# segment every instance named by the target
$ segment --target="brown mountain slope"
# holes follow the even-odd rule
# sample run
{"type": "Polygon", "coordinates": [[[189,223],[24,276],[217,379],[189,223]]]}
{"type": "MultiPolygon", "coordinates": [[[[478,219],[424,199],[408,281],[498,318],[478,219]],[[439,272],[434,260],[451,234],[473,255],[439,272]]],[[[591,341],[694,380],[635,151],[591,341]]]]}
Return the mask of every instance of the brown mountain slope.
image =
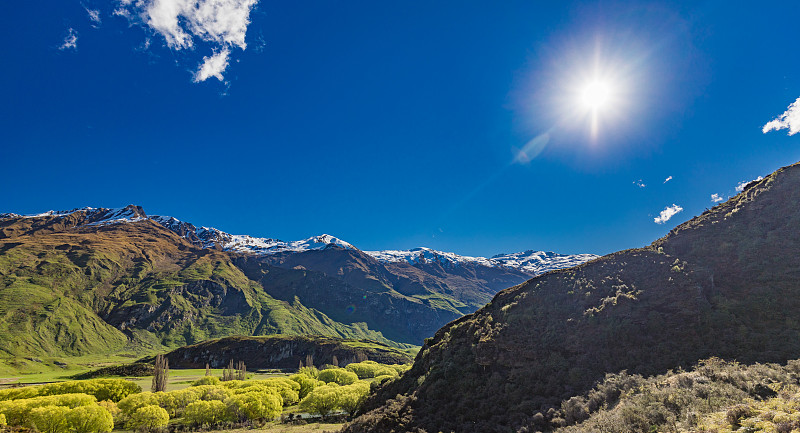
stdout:
{"type": "MultiPolygon", "coordinates": [[[[275,299],[234,265],[228,253],[198,248],[150,219],[141,219],[120,223],[107,223],[109,215],[77,210],[69,214],[34,217],[6,216],[0,219],[0,361],[16,362],[25,356],[54,357],[127,352],[137,354],[195,343],[206,339],[231,335],[310,334],[350,338],[368,338],[389,343],[383,336],[361,324],[343,324],[335,321],[319,311],[307,308],[295,300],[283,301],[275,299]],[[104,223],[93,226],[92,217],[104,223]]],[[[304,272],[284,271],[286,281],[306,279],[304,272]]],[[[142,209],[132,206],[126,209],[128,216],[137,215],[142,209]]]]}
{"type": "Polygon", "coordinates": [[[585,392],[606,373],[625,370],[650,376],[712,356],[748,362],[780,362],[800,356],[800,181],[800,166],[794,165],[779,170],[758,183],[749,185],[741,194],[682,225],[648,247],[612,254],[574,268],[549,273],[499,293],[489,305],[442,328],[421,350],[411,371],[383,390],[366,405],[373,410],[357,419],[345,432],[434,431],[485,432],[543,428],[537,418],[570,397],[585,392]]]}

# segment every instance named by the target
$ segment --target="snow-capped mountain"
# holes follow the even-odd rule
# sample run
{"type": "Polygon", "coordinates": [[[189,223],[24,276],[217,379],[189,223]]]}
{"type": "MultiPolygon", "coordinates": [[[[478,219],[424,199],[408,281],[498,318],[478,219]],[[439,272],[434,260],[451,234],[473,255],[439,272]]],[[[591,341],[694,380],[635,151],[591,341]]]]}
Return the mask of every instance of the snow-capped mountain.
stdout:
{"type": "Polygon", "coordinates": [[[21,215],[13,213],[4,213],[0,214],[0,219],[11,218],[31,218],[54,217],[64,217],[76,214],[79,214],[82,218],[78,225],[89,226],[98,226],[119,223],[126,223],[140,221],[148,219],[148,218],[140,206],[130,205],[123,208],[96,208],[90,207],[78,208],[70,210],[56,211],[52,210],[38,214],[26,215],[21,215]]]}
{"type": "MultiPolygon", "coordinates": [[[[343,240],[327,234],[320,235],[297,241],[283,241],[279,239],[230,234],[211,227],[198,227],[170,216],[147,216],[140,206],[130,205],[124,208],[113,209],[86,207],[63,211],[50,211],[34,215],[0,214],[0,218],[26,218],[82,216],[75,224],[85,226],[95,226],[151,220],[170,230],[202,248],[214,248],[228,251],[261,255],[270,255],[282,253],[297,253],[334,247],[352,250],[359,250],[355,246],[343,240]]],[[[407,263],[413,266],[437,263],[445,267],[456,267],[466,264],[497,268],[509,268],[521,271],[531,275],[536,275],[553,270],[575,266],[598,257],[592,254],[582,254],[568,255],[549,252],[528,250],[524,252],[496,255],[490,258],[466,256],[422,247],[406,250],[362,251],[382,263],[407,263]]]]}
{"type": "Polygon", "coordinates": [[[439,251],[424,247],[401,251],[396,250],[374,251],[366,251],[364,252],[382,263],[408,263],[414,265],[424,263],[437,262],[445,266],[457,266],[464,263],[476,264],[489,267],[506,267],[518,269],[531,274],[536,275],[553,270],[575,266],[594,259],[600,256],[589,254],[568,255],[551,252],[537,251],[530,250],[523,252],[496,255],[490,258],[480,257],[463,256],[448,252],[439,251]]]}

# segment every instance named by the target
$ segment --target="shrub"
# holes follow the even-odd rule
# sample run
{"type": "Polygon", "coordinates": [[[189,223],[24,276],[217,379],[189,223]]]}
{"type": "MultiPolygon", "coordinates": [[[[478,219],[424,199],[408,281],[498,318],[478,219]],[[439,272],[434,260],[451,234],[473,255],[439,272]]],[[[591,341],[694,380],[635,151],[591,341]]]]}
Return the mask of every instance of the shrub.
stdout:
{"type": "Polygon", "coordinates": [[[216,400],[223,401],[228,398],[232,394],[231,390],[219,386],[205,385],[195,387],[195,388],[199,394],[199,399],[207,401],[216,400]]]}
{"type": "Polygon", "coordinates": [[[303,367],[299,369],[297,373],[299,374],[303,374],[312,378],[317,379],[318,379],[319,371],[316,367],[312,366],[306,366],[308,367],[303,367]]]}
{"type": "Polygon", "coordinates": [[[343,386],[338,388],[337,393],[338,404],[339,408],[347,412],[351,417],[360,408],[369,395],[370,391],[370,384],[365,381],[360,381],[351,385],[343,386]]]}
{"type": "Polygon", "coordinates": [[[70,411],[67,415],[67,420],[75,433],[103,433],[112,431],[114,427],[113,415],[104,408],[99,405],[85,406],[76,408],[70,411]]]}
{"type": "MultiPolygon", "coordinates": [[[[372,378],[378,376],[377,371],[382,368],[386,368],[384,366],[374,361],[362,361],[362,362],[347,364],[346,369],[356,374],[359,379],[372,378]]],[[[392,370],[393,374],[394,372],[393,368],[392,370]]]]}
{"type": "Polygon", "coordinates": [[[98,403],[98,405],[108,411],[112,418],[115,424],[120,421],[120,418],[122,413],[117,404],[110,400],[106,400],[98,403]]]}
{"type": "Polygon", "coordinates": [[[6,418],[4,414],[0,413],[0,427],[8,425],[7,424],[6,418]]]}
{"type": "Polygon", "coordinates": [[[354,373],[348,370],[341,368],[333,368],[331,369],[323,370],[319,372],[318,379],[327,383],[335,383],[339,385],[349,385],[358,381],[358,376],[354,373]]]}
{"type": "Polygon", "coordinates": [[[282,402],[280,396],[273,393],[253,391],[245,393],[233,395],[224,402],[228,408],[229,414],[236,420],[242,421],[247,420],[270,420],[274,418],[282,412],[282,402]]]}
{"type": "Polygon", "coordinates": [[[125,417],[132,417],[139,408],[146,406],[158,404],[158,400],[152,392],[143,392],[141,393],[131,395],[121,400],[117,405],[125,417]]]}
{"type": "Polygon", "coordinates": [[[31,409],[29,416],[32,424],[36,429],[43,433],[66,433],[69,429],[69,425],[67,417],[71,410],[69,408],[61,406],[44,406],[31,409]]]}
{"type": "Polygon", "coordinates": [[[310,392],[318,386],[325,385],[325,382],[319,380],[309,376],[305,374],[296,374],[288,377],[289,379],[297,383],[300,387],[298,396],[301,400],[307,396],[310,392]]]}
{"type": "Polygon", "coordinates": [[[40,396],[47,396],[67,394],[86,394],[94,396],[98,400],[110,400],[116,402],[132,394],[141,392],[141,388],[133,382],[122,379],[94,379],[88,380],[69,381],[0,391],[0,401],[34,398],[40,396]]]}
{"type": "Polygon", "coordinates": [[[200,379],[193,382],[191,386],[213,385],[218,385],[220,384],[220,380],[218,377],[214,376],[204,376],[204,377],[200,379]]]}
{"type": "Polygon", "coordinates": [[[155,405],[147,405],[137,409],[133,414],[128,424],[128,427],[134,429],[148,431],[159,429],[167,425],[169,418],[167,411],[160,407],[155,405]]]}
{"type": "Polygon", "coordinates": [[[213,425],[223,421],[226,419],[226,405],[221,401],[216,400],[206,401],[201,400],[192,403],[187,406],[184,417],[188,423],[198,425],[205,425],[203,424],[213,425]]]}
{"type": "Polygon", "coordinates": [[[300,407],[303,411],[314,414],[319,414],[324,418],[331,412],[339,408],[339,394],[338,390],[339,386],[335,385],[326,385],[317,387],[306,396],[300,403],[300,407]]]}
{"type": "Polygon", "coordinates": [[[4,401],[0,402],[0,413],[5,414],[8,425],[16,426],[33,427],[30,416],[32,410],[40,407],[53,406],[61,406],[71,408],[96,404],[96,400],[94,396],[83,394],[67,394],[60,395],[36,397],[28,399],[23,399],[4,401]]]}

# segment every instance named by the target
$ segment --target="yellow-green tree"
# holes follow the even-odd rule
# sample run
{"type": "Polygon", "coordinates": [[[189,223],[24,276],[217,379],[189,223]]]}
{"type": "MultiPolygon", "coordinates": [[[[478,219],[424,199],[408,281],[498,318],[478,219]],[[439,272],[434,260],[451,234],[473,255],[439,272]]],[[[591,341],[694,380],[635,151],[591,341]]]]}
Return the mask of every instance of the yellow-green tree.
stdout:
{"type": "Polygon", "coordinates": [[[66,416],[72,411],[68,407],[58,406],[46,406],[34,408],[30,411],[30,419],[34,427],[42,433],[65,433],[69,431],[69,424],[66,416]]]}
{"type": "Polygon", "coordinates": [[[317,387],[306,396],[300,403],[300,409],[308,413],[321,415],[323,418],[333,411],[339,409],[339,386],[335,384],[331,384],[317,387]]]}
{"type": "Polygon", "coordinates": [[[298,397],[302,400],[304,398],[314,389],[319,386],[325,385],[325,382],[319,380],[315,378],[309,376],[305,374],[294,374],[288,378],[300,385],[299,393],[298,397]]]}
{"type": "Polygon", "coordinates": [[[76,433],[102,433],[111,432],[114,428],[114,423],[112,415],[105,409],[99,405],[84,406],[73,409],[67,414],[67,419],[71,428],[76,433]]]}
{"type": "Polygon", "coordinates": [[[247,420],[270,420],[279,415],[282,411],[282,400],[280,396],[271,392],[265,392],[254,391],[245,393],[233,395],[224,402],[228,408],[229,413],[234,419],[242,421],[247,420]]]}
{"type": "Polygon", "coordinates": [[[203,400],[199,400],[188,405],[186,409],[184,417],[188,423],[196,425],[202,425],[206,424],[210,425],[214,425],[225,420],[228,417],[226,416],[227,406],[222,401],[216,400],[205,401],[203,400]]]}
{"type": "Polygon", "coordinates": [[[360,381],[350,385],[338,387],[338,404],[339,408],[345,411],[351,416],[357,411],[366,400],[370,391],[370,384],[365,381],[360,381]]]}
{"type": "Polygon", "coordinates": [[[336,383],[340,385],[349,385],[358,381],[358,376],[354,373],[348,370],[341,368],[331,368],[319,372],[318,379],[328,383],[336,383]]]}
{"type": "Polygon", "coordinates": [[[155,405],[147,405],[137,409],[128,423],[128,427],[137,430],[151,431],[162,428],[168,424],[169,418],[167,411],[160,407],[155,405]]]}

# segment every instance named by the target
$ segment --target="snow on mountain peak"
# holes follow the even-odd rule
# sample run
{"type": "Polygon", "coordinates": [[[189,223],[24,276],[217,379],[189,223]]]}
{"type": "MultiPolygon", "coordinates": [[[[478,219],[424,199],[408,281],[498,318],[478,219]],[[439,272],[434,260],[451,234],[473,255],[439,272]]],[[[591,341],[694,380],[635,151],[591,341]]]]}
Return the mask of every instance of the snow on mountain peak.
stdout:
{"type": "Polygon", "coordinates": [[[81,225],[91,226],[95,226],[127,222],[134,222],[148,219],[141,207],[133,205],[129,205],[123,208],[99,208],[87,207],[56,211],[52,210],[42,213],[26,215],[8,214],[2,214],[0,217],[5,218],[15,217],[28,218],[57,217],[62,217],[78,213],[85,213],[85,219],[81,225]]]}
{"type": "MultiPolygon", "coordinates": [[[[328,234],[324,234],[301,240],[287,242],[271,238],[264,238],[247,235],[232,235],[212,227],[198,227],[169,216],[147,216],[140,206],[129,205],[123,208],[114,209],[86,207],[64,211],[50,211],[34,215],[0,214],[0,218],[30,218],[67,216],[81,211],[86,214],[78,225],[93,226],[140,221],[150,219],[202,248],[217,248],[227,251],[265,255],[284,253],[294,253],[327,249],[333,247],[359,251],[352,244],[328,234]]],[[[569,255],[532,250],[516,253],[495,255],[490,258],[482,257],[462,256],[454,253],[439,251],[424,247],[405,250],[363,251],[368,255],[383,263],[407,263],[415,266],[434,263],[455,267],[467,264],[479,265],[489,267],[504,267],[517,269],[530,274],[536,275],[553,270],[575,266],[598,257],[592,254],[583,254],[569,255]]]]}
{"type": "Polygon", "coordinates": [[[404,262],[414,265],[422,263],[438,262],[443,265],[452,265],[457,266],[464,263],[470,263],[490,267],[506,267],[518,269],[531,274],[536,275],[553,270],[575,266],[594,259],[600,256],[589,254],[568,255],[549,252],[529,250],[524,252],[496,255],[490,258],[480,257],[462,256],[452,253],[433,250],[429,248],[422,247],[402,251],[396,250],[374,251],[366,251],[364,252],[382,263],[404,262]]]}

